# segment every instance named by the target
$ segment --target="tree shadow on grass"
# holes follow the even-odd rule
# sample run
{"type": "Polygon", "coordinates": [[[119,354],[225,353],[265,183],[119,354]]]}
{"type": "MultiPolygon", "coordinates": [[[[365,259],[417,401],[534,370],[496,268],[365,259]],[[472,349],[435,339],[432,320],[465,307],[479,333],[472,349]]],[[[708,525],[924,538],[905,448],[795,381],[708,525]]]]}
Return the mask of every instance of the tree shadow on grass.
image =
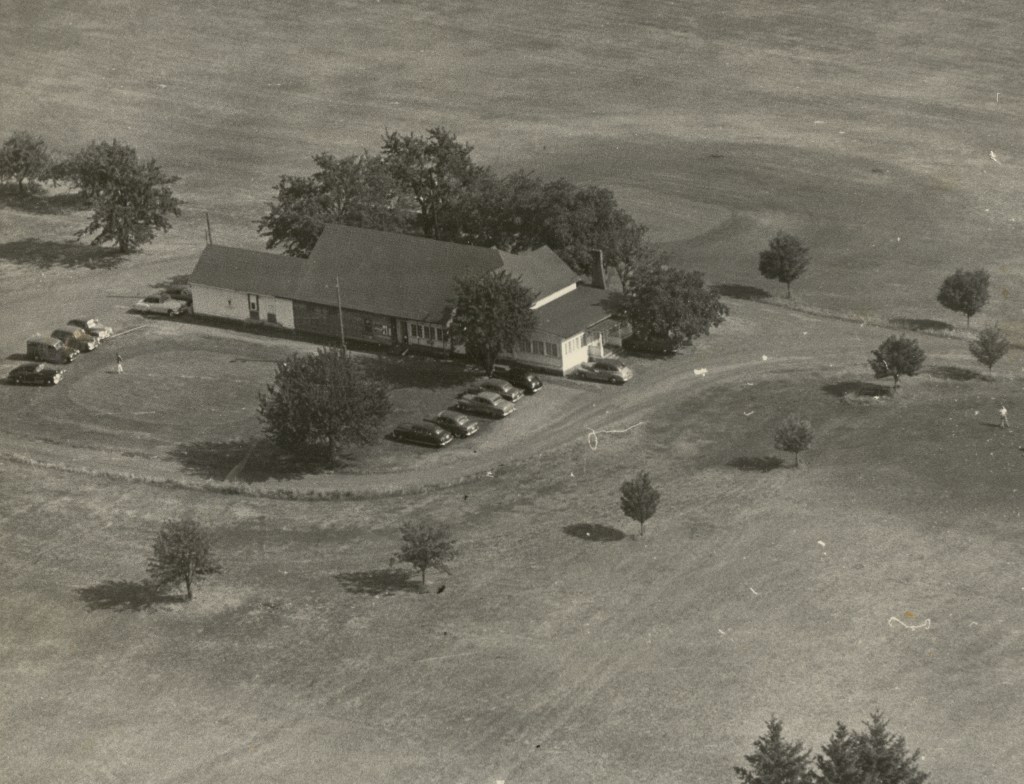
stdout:
{"type": "Polygon", "coordinates": [[[827,393],[838,398],[851,397],[891,397],[892,388],[873,383],[854,380],[826,384],[821,388],[827,393]]]}
{"type": "Polygon", "coordinates": [[[121,264],[125,258],[116,248],[99,247],[70,240],[61,242],[31,238],[0,244],[0,259],[21,265],[34,266],[43,270],[55,267],[98,269],[112,269],[121,264]]]}
{"type": "Polygon", "coordinates": [[[602,542],[620,541],[626,536],[622,531],[616,528],[599,524],[581,524],[573,524],[563,527],[563,532],[573,537],[587,541],[602,542]]]}
{"type": "Polygon", "coordinates": [[[770,455],[772,456],[742,456],[734,458],[727,463],[728,466],[742,471],[767,472],[783,467],[784,461],[778,456],[770,455]]]}
{"type": "Polygon", "coordinates": [[[719,284],[711,288],[720,295],[736,299],[751,300],[755,301],[770,298],[771,296],[769,292],[758,287],[748,285],[736,284],[719,284]]]}
{"type": "Polygon", "coordinates": [[[923,372],[933,377],[944,380],[955,381],[959,381],[986,380],[987,378],[984,374],[971,369],[962,368],[954,366],[932,366],[925,369],[923,372]]]}
{"type": "Polygon", "coordinates": [[[139,582],[123,580],[111,580],[90,587],[77,589],[77,593],[90,611],[95,610],[141,611],[165,604],[176,604],[186,602],[186,597],[179,595],[168,595],[163,593],[160,588],[147,582],[139,582]]]}
{"type": "Polygon", "coordinates": [[[369,594],[376,595],[400,592],[422,592],[422,585],[409,570],[389,568],[368,571],[340,573],[333,577],[341,584],[346,592],[358,594],[369,594]]]}
{"type": "Polygon", "coordinates": [[[0,184],[0,207],[37,214],[61,214],[85,210],[89,206],[81,194],[77,192],[60,192],[52,194],[47,193],[45,188],[37,183],[26,185],[24,191],[20,191],[16,183],[0,184]]]}
{"type": "Polygon", "coordinates": [[[952,331],[954,326],[946,322],[932,319],[921,319],[897,317],[889,320],[890,326],[899,329],[913,331],[952,331]]]}
{"type": "Polygon", "coordinates": [[[318,459],[296,457],[279,449],[263,438],[251,441],[234,440],[221,442],[211,441],[180,444],[171,449],[171,455],[190,473],[218,481],[262,482],[274,479],[284,479],[319,473],[344,466],[344,458],[341,465],[328,466],[318,459]]]}

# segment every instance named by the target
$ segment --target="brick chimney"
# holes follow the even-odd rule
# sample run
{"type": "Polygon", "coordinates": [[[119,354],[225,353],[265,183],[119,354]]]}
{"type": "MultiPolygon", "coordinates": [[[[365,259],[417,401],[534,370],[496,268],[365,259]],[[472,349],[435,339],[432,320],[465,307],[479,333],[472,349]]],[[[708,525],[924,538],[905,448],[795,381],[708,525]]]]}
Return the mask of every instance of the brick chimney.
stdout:
{"type": "Polygon", "coordinates": [[[597,249],[591,251],[591,282],[594,287],[601,289],[607,289],[606,283],[604,263],[602,250],[597,249]]]}

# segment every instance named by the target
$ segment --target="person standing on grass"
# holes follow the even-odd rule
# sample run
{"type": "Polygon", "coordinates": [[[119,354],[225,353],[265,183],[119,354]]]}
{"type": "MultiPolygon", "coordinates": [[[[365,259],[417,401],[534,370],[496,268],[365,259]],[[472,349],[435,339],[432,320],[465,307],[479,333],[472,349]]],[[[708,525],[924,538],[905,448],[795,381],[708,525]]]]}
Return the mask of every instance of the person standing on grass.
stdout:
{"type": "Polygon", "coordinates": [[[1000,418],[1000,428],[1009,428],[1008,419],[1008,411],[1004,403],[999,410],[1000,418]]]}
{"type": "Polygon", "coordinates": [[[116,372],[119,374],[123,373],[123,360],[120,354],[118,352],[115,356],[116,364],[116,372]]]}

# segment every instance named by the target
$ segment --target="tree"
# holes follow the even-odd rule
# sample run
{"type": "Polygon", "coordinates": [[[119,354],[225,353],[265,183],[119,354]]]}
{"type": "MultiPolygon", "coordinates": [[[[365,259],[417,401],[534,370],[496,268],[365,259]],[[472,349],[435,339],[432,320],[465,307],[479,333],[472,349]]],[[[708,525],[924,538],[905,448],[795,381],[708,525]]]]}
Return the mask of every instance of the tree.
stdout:
{"type": "Polygon", "coordinates": [[[528,337],[536,322],[536,317],[531,307],[534,296],[520,281],[505,270],[476,277],[457,279],[450,329],[453,341],[465,346],[468,357],[490,374],[499,354],[511,352],[528,337]]]}
{"type": "Polygon", "coordinates": [[[888,731],[888,723],[883,718],[881,713],[871,713],[870,721],[864,723],[866,729],[856,734],[854,742],[857,769],[861,775],[857,782],[866,782],[870,784],[923,784],[929,776],[918,768],[919,751],[908,753],[904,738],[888,731]]]}
{"type": "Polygon", "coordinates": [[[804,246],[798,238],[785,232],[780,231],[770,240],[768,249],[760,252],[759,271],[765,278],[785,283],[787,287],[787,298],[791,298],[791,283],[797,279],[806,269],[810,263],[809,249],[804,246]]]}
{"type": "Polygon", "coordinates": [[[899,386],[900,375],[913,376],[919,371],[927,356],[916,340],[902,335],[898,337],[894,335],[887,338],[874,352],[869,364],[874,372],[876,378],[883,378],[892,377],[894,381],[894,389],[899,386]]]}
{"type": "Polygon", "coordinates": [[[167,216],[180,214],[180,200],[175,197],[170,186],[179,178],[164,174],[154,159],[141,163],[134,148],[115,141],[111,142],[94,142],[54,168],[51,176],[69,181],[78,189],[95,210],[89,225],[75,233],[78,237],[99,232],[90,244],[97,245],[110,241],[115,242],[122,253],[133,252],[154,238],[156,230],[168,231],[172,226],[167,216]]]}
{"type": "Polygon", "coordinates": [[[388,387],[382,382],[369,376],[355,363],[347,358],[336,348],[321,348],[314,354],[294,354],[277,365],[274,381],[268,387],[267,392],[259,395],[258,413],[269,439],[283,450],[302,456],[310,448],[322,450],[324,462],[333,462],[339,446],[370,443],[378,436],[384,419],[391,410],[388,387]]]}
{"type": "Polygon", "coordinates": [[[423,522],[407,522],[400,527],[402,542],[399,550],[393,558],[400,562],[408,563],[421,572],[421,584],[425,584],[426,569],[433,568],[450,574],[447,563],[457,555],[456,543],[446,525],[434,525],[423,522]]]}
{"type": "Polygon", "coordinates": [[[456,135],[441,127],[428,129],[426,136],[388,132],[383,138],[381,160],[393,179],[410,194],[419,208],[415,221],[422,234],[428,238],[457,242],[462,241],[462,222],[459,211],[464,208],[465,194],[474,189],[474,183],[483,173],[483,169],[471,161],[471,145],[458,142],[456,135]]]}
{"type": "Polygon", "coordinates": [[[261,235],[267,237],[267,248],[282,246],[289,256],[308,257],[326,224],[332,223],[388,231],[404,231],[410,228],[410,205],[401,193],[401,189],[380,157],[366,154],[341,159],[324,152],[312,157],[319,169],[309,177],[283,176],[276,187],[276,198],[270,205],[270,211],[259,220],[258,229],[261,235]]]}
{"type": "Polygon", "coordinates": [[[981,330],[978,334],[977,339],[969,343],[969,349],[974,358],[989,369],[990,375],[995,364],[1008,352],[1010,345],[1008,340],[1000,329],[996,326],[990,326],[981,330]]]}
{"type": "Polygon", "coordinates": [[[989,286],[990,278],[988,272],[982,269],[972,271],[958,270],[944,280],[937,295],[937,299],[944,307],[953,311],[965,314],[969,328],[971,317],[981,311],[989,297],[989,286]]]}
{"type": "Polygon", "coordinates": [[[702,274],[695,271],[683,271],[658,263],[641,263],[634,267],[626,282],[624,295],[617,310],[619,318],[628,321],[641,339],[655,338],[675,340],[677,344],[692,340],[696,336],[709,334],[710,328],[722,324],[729,310],[720,300],[717,292],[705,288],[702,274]]]}
{"type": "Polygon", "coordinates": [[[810,751],[805,751],[802,742],[788,742],[782,738],[782,722],[773,716],[767,723],[767,730],[754,743],[755,752],[744,758],[751,768],[735,767],[734,771],[742,784],[814,784],[814,775],[809,765],[810,751]]]}
{"type": "Polygon", "coordinates": [[[0,148],[0,180],[12,180],[16,182],[20,193],[24,193],[26,181],[31,185],[45,177],[50,167],[50,157],[43,139],[24,132],[15,132],[0,148]]]}
{"type": "Polygon", "coordinates": [[[620,503],[623,513],[628,517],[637,521],[640,525],[640,534],[643,538],[645,522],[655,515],[660,498],[660,493],[652,485],[649,474],[645,471],[641,471],[633,478],[622,483],[620,490],[621,494],[620,503]]]}
{"type": "Polygon", "coordinates": [[[794,466],[799,466],[799,453],[808,449],[813,439],[813,430],[810,422],[794,414],[788,416],[775,432],[775,448],[779,450],[793,453],[795,460],[794,466]]]}
{"type": "Polygon", "coordinates": [[[192,586],[204,577],[221,571],[221,565],[212,557],[209,539],[194,519],[188,519],[165,522],[153,544],[153,553],[147,564],[147,570],[152,582],[160,587],[185,585],[188,601],[193,598],[192,586]]]}
{"type": "Polygon", "coordinates": [[[860,765],[857,744],[858,739],[855,733],[850,733],[846,726],[840,722],[820,754],[816,755],[815,759],[818,769],[817,784],[865,784],[860,765]]]}

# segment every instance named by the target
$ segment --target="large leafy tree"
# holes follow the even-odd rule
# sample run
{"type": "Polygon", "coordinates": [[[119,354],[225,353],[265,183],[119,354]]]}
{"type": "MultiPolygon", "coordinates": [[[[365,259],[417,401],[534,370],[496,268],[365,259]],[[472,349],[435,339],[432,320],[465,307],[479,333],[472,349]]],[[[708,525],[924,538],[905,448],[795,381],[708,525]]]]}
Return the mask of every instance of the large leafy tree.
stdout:
{"type": "Polygon", "coordinates": [[[626,281],[625,291],[618,308],[618,317],[631,323],[634,332],[642,338],[672,339],[678,344],[691,340],[696,336],[709,334],[710,328],[719,326],[728,314],[728,307],[721,302],[718,293],[705,287],[702,274],[696,271],[682,271],[658,262],[644,262],[635,266],[626,281]]]}
{"type": "Polygon", "coordinates": [[[989,369],[990,375],[994,366],[1008,351],[1010,347],[1009,341],[998,326],[990,326],[981,330],[978,334],[977,339],[969,343],[968,348],[974,358],[989,369]]]}
{"type": "Polygon", "coordinates": [[[394,560],[407,563],[421,572],[421,584],[425,584],[425,576],[428,568],[433,568],[449,574],[448,564],[457,554],[456,544],[447,525],[435,525],[421,521],[404,523],[400,528],[401,536],[400,550],[394,556],[394,560]]]}
{"type": "Polygon", "coordinates": [[[0,146],[0,180],[12,180],[17,183],[20,194],[24,192],[26,182],[30,185],[44,178],[49,169],[51,159],[44,140],[27,132],[16,132],[0,146]]]}
{"type": "Polygon", "coordinates": [[[161,529],[153,545],[152,554],[147,564],[147,569],[151,582],[160,587],[185,585],[187,600],[193,599],[193,587],[202,577],[221,572],[221,566],[212,555],[210,543],[206,534],[195,520],[189,518],[167,522],[161,529]]]}
{"type": "Polygon", "coordinates": [[[654,488],[649,475],[646,471],[640,471],[634,478],[624,481],[620,489],[620,506],[624,514],[640,524],[640,536],[643,537],[645,523],[656,513],[660,499],[660,492],[654,488]]]}
{"type": "Polygon", "coordinates": [[[789,742],[783,736],[783,724],[775,716],[767,722],[767,729],[754,743],[754,752],[744,757],[749,767],[735,767],[734,771],[742,784],[814,784],[815,777],[809,763],[810,752],[805,750],[801,741],[789,742]]]}
{"type": "Polygon", "coordinates": [[[453,341],[464,346],[468,357],[490,374],[499,354],[512,351],[528,337],[536,322],[535,314],[531,308],[534,296],[520,281],[504,270],[475,277],[457,279],[450,328],[453,341]]]}
{"type": "Polygon", "coordinates": [[[946,308],[966,315],[968,328],[971,317],[980,312],[989,299],[989,289],[990,277],[988,272],[983,269],[969,271],[960,269],[946,278],[941,285],[936,299],[946,308]]]}
{"type": "Polygon", "coordinates": [[[400,187],[380,157],[366,154],[341,158],[322,152],[312,158],[319,169],[310,176],[282,176],[269,212],[260,219],[258,226],[261,235],[267,237],[267,248],[282,247],[288,255],[306,257],[311,252],[325,225],[332,223],[389,231],[403,231],[409,228],[411,206],[403,196],[400,187]]]}
{"type": "Polygon", "coordinates": [[[778,281],[787,285],[787,298],[791,297],[791,283],[801,276],[808,266],[810,261],[810,255],[809,251],[796,236],[780,231],[769,241],[769,247],[760,253],[759,260],[759,271],[765,278],[778,281]]]}
{"type": "Polygon", "coordinates": [[[927,356],[916,340],[902,335],[898,336],[893,335],[888,338],[874,351],[868,362],[876,378],[893,378],[894,388],[899,387],[900,376],[911,376],[916,375],[923,365],[927,356]]]}
{"type": "Polygon", "coordinates": [[[385,418],[391,409],[389,390],[383,382],[370,376],[338,349],[321,348],[314,354],[295,354],[278,364],[274,381],[259,397],[258,413],[269,439],[282,449],[302,457],[312,450],[320,454],[326,462],[333,462],[339,446],[368,444],[378,437],[385,418]]]}
{"type": "Polygon", "coordinates": [[[426,135],[386,133],[382,140],[381,159],[390,174],[413,198],[418,208],[415,223],[424,236],[434,239],[459,242],[463,241],[462,214],[466,209],[467,194],[475,190],[477,180],[484,175],[483,169],[472,161],[470,145],[459,142],[455,134],[442,127],[428,129],[426,135]]]}
{"type": "Polygon", "coordinates": [[[93,234],[92,245],[114,242],[122,253],[133,252],[154,238],[157,230],[167,231],[172,227],[168,216],[180,214],[180,200],[174,196],[170,186],[179,179],[164,173],[154,160],[140,161],[135,148],[115,141],[94,143],[54,167],[51,176],[69,181],[78,188],[94,210],[90,223],[76,233],[78,237],[93,234]]]}

